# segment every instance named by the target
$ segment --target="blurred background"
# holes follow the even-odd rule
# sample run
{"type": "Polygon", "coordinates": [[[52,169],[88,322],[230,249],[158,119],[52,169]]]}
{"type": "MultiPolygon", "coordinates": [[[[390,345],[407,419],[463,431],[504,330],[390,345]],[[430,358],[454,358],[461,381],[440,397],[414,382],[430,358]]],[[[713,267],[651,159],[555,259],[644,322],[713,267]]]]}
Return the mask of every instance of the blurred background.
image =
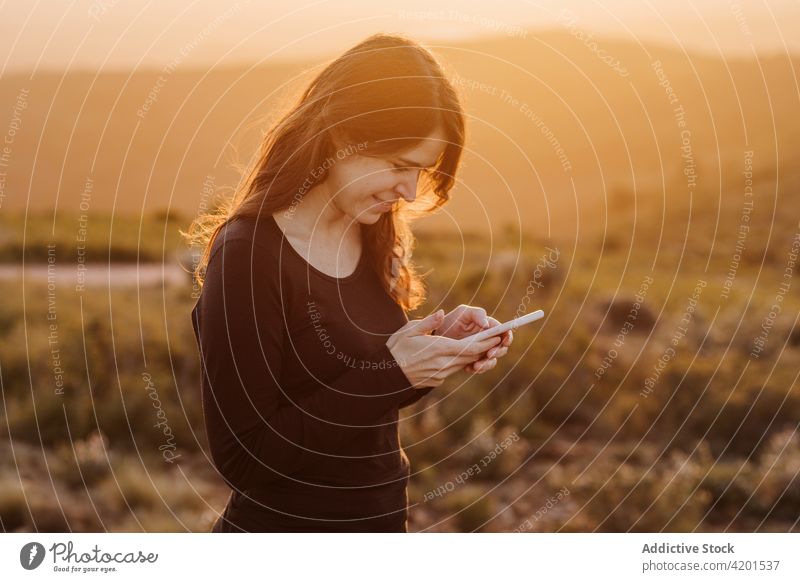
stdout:
{"type": "Polygon", "coordinates": [[[199,359],[189,317],[198,293],[187,272],[195,259],[178,232],[234,189],[269,120],[278,116],[326,61],[374,32],[402,32],[426,43],[444,62],[469,115],[467,148],[452,200],[439,214],[417,222],[416,262],[427,277],[429,300],[413,317],[464,303],[481,306],[500,321],[542,308],[547,319],[518,331],[511,352],[486,375],[455,377],[404,414],[400,432],[412,466],[409,525],[411,531],[787,531],[800,530],[800,347],[798,257],[800,250],[800,5],[790,1],[558,2],[552,1],[438,2],[166,1],[151,2],[43,0],[0,7],[0,134],[0,528],[4,531],[209,531],[229,492],[211,465],[202,424],[199,359]]]}

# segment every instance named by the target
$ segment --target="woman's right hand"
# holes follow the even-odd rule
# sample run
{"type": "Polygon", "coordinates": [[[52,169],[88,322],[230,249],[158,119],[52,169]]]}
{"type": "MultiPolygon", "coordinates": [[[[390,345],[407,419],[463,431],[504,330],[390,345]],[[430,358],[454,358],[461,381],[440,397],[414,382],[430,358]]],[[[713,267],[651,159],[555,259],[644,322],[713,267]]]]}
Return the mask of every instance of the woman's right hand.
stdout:
{"type": "Polygon", "coordinates": [[[458,340],[440,336],[431,336],[431,332],[440,326],[444,317],[444,311],[440,310],[423,319],[409,321],[389,338],[386,345],[414,388],[436,387],[442,384],[447,377],[476,361],[480,360],[485,353],[502,342],[503,336],[497,336],[480,341],[469,340],[469,337],[458,340]]]}

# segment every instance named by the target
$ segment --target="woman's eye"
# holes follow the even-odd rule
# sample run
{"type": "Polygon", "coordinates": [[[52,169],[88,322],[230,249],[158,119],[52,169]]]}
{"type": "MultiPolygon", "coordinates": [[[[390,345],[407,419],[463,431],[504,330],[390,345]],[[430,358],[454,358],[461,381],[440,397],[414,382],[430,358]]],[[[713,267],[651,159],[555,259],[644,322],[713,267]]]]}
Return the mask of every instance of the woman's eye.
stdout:
{"type": "Polygon", "coordinates": [[[418,177],[429,174],[431,170],[426,168],[404,165],[400,165],[392,163],[392,167],[391,171],[394,173],[400,173],[414,171],[419,172],[418,177]]]}

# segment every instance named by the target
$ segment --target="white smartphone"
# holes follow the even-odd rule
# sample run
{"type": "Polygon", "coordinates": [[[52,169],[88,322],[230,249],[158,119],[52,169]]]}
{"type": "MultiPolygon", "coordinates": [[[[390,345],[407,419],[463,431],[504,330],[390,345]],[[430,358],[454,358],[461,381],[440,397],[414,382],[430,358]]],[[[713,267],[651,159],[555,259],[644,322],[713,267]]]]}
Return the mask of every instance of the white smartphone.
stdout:
{"type": "Polygon", "coordinates": [[[501,334],[505,332],[538,320],[544,317],[544,310],[538,310],[533,312],[499,325],[489,328],[463,339],[479,341],[501,334]]]}

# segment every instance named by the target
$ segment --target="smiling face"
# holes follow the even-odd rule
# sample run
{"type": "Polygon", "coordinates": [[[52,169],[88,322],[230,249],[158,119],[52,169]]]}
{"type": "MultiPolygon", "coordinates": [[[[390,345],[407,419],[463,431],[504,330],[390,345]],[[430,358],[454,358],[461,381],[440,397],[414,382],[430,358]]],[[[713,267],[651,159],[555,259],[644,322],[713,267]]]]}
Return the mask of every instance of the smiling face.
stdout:
{"type": "Polygon", "coordinates": [[[339,161],[331,167],[326,182],[331,204],[341,213],[362,224],[374,224],[382,214],[394,210],[399,200],[403,199],[410,203],[415,201],[420,175],[423,171],[434,166],[446,147],[445,135],[438,129],[429,136],[411,148],[378,157],[372,157],[356,154],[339,161]]]}

